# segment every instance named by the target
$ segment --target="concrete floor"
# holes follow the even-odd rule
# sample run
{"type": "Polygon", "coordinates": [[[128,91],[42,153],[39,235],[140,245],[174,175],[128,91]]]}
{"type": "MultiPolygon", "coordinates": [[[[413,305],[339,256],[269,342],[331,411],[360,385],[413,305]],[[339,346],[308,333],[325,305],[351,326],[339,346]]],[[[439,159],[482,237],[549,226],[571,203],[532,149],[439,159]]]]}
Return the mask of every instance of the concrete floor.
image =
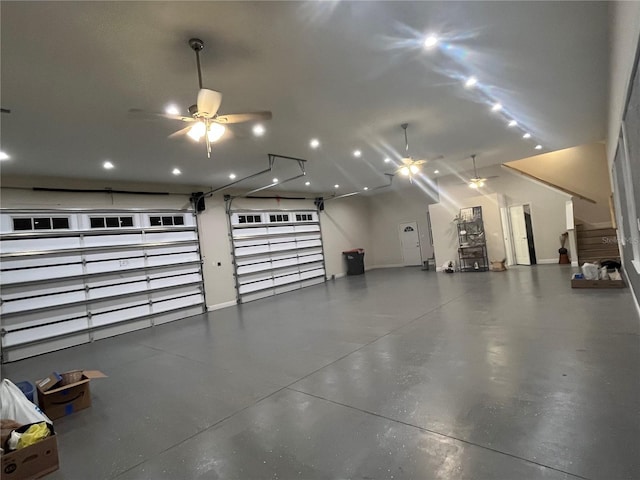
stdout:
{"type": "Polygon", "coordinates": [[[515,268],[503,273],[438,274],[413,268],[376,270],[283,295],[3,366],[3,374],[17,380],[42,378],[51,371],[79,368],[102,369],[110,378],[92,382],[93,407],[56,421],[61,467],[50,479],[403,479],[640,479],[640,323],[629,290],[570,290],[570,269],[554,265],[515,268]]]}

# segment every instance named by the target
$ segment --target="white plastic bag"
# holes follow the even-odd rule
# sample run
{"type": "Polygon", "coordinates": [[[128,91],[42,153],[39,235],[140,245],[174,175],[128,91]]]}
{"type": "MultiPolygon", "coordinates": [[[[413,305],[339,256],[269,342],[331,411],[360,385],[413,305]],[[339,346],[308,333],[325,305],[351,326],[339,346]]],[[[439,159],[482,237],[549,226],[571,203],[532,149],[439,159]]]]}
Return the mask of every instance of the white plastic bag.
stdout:
{"type": "Polygon", "coordinates": [[[0,401],[1,407],[0,414],[0,418],[7,419],[11,419],[23,425],[42,422],[53,423],[36,405],[29,401],[20,389],[8,379],[4,379],[0,385],[0,401]]]}
{"type": "Polygon", "coordinates": [[[584,263],[581,268],[583,274],[585,279],[588,280],[598,280],[599,276],[599,270],[597,265],[590,263],[584,263]]]}
{"type": "Polygon", "coordinates": [[[601,280],[609,280],[609,276],[606,265],[604,266],[599,269],[599,275],[598,279],[601,280]]]}

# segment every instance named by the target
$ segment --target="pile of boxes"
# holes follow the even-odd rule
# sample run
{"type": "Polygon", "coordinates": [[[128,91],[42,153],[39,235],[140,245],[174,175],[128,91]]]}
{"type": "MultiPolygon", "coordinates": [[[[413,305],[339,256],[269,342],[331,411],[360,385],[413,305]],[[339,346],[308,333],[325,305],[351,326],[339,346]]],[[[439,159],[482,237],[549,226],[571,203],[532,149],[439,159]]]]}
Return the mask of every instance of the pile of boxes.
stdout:
{"type": "MultiPolygon", "coordinates": [[[[39,406],[42,412],[52,420],[60,418],[91,406],[90,380],[107,376],[98,370],[76,370],[60,374],[54,372],[48,377],[36,382],[37,394],[39,406]]],[[[59,467],[57,437],[51,424],[50,429],[51,435],[38,442],[24,448],[6,452],[2,455],[0,463],[1,467],[0,476],[3,480],[22,480],[40,478],[58,469],[59,467]]]]}

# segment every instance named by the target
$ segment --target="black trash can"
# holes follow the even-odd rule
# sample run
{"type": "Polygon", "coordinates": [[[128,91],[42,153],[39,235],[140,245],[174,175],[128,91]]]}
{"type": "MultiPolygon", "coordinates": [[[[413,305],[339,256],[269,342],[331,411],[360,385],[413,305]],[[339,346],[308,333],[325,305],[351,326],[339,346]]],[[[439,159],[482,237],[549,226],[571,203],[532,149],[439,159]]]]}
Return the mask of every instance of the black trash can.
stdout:
{"type": "Polygon", "coordinates": [[[357,275],[364,274],[364,249],[354,249],[352,250],[344,251],[342,252],[344,256],[347,263],[347,275],[357,275]]]}

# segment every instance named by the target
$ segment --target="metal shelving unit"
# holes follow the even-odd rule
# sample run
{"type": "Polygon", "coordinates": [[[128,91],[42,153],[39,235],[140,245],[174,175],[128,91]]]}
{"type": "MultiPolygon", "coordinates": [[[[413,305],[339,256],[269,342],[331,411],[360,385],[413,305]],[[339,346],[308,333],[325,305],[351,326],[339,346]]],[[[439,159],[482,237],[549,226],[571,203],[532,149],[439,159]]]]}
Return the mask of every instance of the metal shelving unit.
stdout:
{"type": "Polygon", "coordinates": [[[486,240],[482,216],[482,211],[481,207],[474,207],[461,210],[457,227],[459,247],[458,249],[459,261],[459,269],[461,272],[484,271],[489,271],[489,264],[486,246],[486,240]]]}

